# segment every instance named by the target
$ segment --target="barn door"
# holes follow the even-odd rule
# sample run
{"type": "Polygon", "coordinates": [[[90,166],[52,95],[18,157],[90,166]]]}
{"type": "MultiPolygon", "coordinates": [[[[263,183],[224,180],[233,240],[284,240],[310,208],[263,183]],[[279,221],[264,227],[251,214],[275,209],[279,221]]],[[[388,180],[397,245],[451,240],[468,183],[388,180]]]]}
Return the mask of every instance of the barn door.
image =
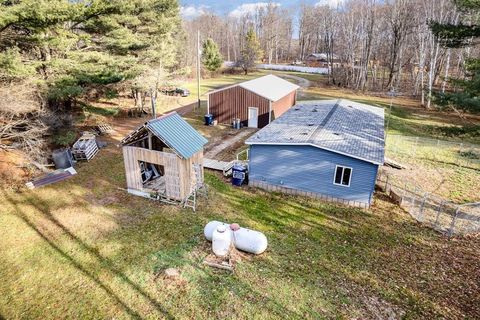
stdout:
{"type": "Polygon", "coordinates": [[[249,107],[248,110],[248,127],[254,128],[258,128],[258,108],[254,107],[249,107]]]}

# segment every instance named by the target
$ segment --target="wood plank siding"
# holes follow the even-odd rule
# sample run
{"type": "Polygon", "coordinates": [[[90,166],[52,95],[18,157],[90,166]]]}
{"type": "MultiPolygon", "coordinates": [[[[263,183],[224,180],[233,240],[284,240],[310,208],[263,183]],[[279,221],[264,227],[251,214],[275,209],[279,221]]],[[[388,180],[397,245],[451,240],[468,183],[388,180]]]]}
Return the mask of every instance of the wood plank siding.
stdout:
{"type": "Polygon", "coordinates": [[[284,113],[291,107],[296,104],[296,91],[292,91],[292,92],[280,99],[274,102],[272,102],[272,112],[271,121],[279,117],[284,113]]]}
{"type": "Polygon", "coordinates": [[[172,153],[150,150],[142,148],[130,146],[123,146],[123,152],[124,160],[127,184],[127,188],[132,190],[150,192],[143,187],[139,161],[160,165],[164,166],[165,188],[166,186],[165,195],[170,198],[181,201],[187,197],[191,191],[192,187],[195,183],[195,173],[192,166],[194,164],[198,164],[202,165],[201,177],[203,177],[203,150],[196,153],[189,159],[181,159],[176,154],[172,153]]]}

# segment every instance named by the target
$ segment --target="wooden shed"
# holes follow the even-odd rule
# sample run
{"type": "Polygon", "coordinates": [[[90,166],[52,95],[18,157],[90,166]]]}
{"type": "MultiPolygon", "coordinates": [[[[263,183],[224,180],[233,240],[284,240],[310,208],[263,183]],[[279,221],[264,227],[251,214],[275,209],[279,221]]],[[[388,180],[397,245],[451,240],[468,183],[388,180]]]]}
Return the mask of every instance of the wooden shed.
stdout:
{"type": "Polygon", "coordinates": [[[208,141],[175,112],[172,112],[146,122],[122,140],[123,152],[128,192],[136,195],[168,202],[185,202],[203,182],[203,147],[208,141]]]}
{"type": "Polygon", "coordinates": [[[208,111],[219,123],[230,124],[236,119],[239,118],[243,126],[247,127],[262,128],[281,115],[296,103],[296,93],[299,86],[273,75],[267,75],[262,77],[216,90],[208,93],[208,111]]]}

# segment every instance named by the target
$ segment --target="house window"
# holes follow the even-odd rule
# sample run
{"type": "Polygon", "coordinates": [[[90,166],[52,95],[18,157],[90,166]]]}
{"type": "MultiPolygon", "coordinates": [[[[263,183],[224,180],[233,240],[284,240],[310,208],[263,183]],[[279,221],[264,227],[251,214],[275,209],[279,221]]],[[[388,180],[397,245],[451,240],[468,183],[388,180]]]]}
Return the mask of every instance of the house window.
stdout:
{"type": "Polygon", "coordinates": [[[334,184],[349,187],[350,183],[352,174],[352,168],[337,165],[335,169],[334,184]]]}

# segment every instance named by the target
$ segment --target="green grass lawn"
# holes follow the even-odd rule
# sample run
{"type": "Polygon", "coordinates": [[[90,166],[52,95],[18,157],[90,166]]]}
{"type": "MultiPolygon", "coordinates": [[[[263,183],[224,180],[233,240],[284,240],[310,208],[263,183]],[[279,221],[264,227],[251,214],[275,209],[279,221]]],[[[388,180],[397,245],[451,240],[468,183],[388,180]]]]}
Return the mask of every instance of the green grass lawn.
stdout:
{"type": "MultiPolygon", "coordinates": [[[[221,87],[230,85],[232,84],[249,80],[268,74],[269,73],[263,70],[259,70],[257,71],[249,72],[247,76],[242,73],[234,74],[220,74],[214,77],[206,79],[201,79],[201,88],[200,86],[201,100],[206,99],[205,94],[210,91],[221,87]]],[[[182,99],[185,101],[196,101],[198,92],[197,83],[195,79],[185,82],[182,86],[186,88],[190,91],[190,97],[182,99]]]]}
{"type": "Polygon", "coordinates": [[[478,318],[480,314],[480,285],[478,281],[480,262],[480,238],[457,238],[450,240],[416,223],[395,205],[378,196],[372,209],[368,211],[332,205],[305,198],[288,196],[247,188],[235,188],[215,174],[208,173],[206,178],[210,188],[209,200],[202,199],[197,213],[133,196],[120,189],[125,186],[123,162],[120,150],[111,144],[91,161],[78,166],[79,174],[70,180],[31,191],[1,190],[0,231],[2,238],[0,245],[0,314],[2,318],[47,319],[70,318],[158,318],[201,319],[224,318],[248,319],[389,318],[478,318]],[[269,240],[268,250],[260,256],[244,255],[232,274],[202,265],[203,258],[210,253],[209,244],[203,237],[203,226],[212,219],[233,222],[264,232],[269,240]],[[167,267],[178,267],[182,277],[177,280],[168,280],[161,273],[167,267]]]}
{"type": "MultiPolygon", "coordinates": [[[[169,318],[190,319],[235,318],[239,319],[398,318],[480,318],[480,284],[477,279],[480,266],[480,238],[474,237],[448,239],[421,225],[381,195],[376,197],[374,206],[368,211],[333,205],[314,200],[266,192],[250,188],[235,188],[215,174],[208,173],[206,178],[210,188],[209,200],[201,199],[197,213],[130,195],[124,191],[125,179],[121,150],[112,144],[91,161],[78,166],[79,174],[70,180],[32,191],[0,189],[0,280],[0,318],[48,319],[69,318],[169,318]],[[201,264],[211,245],[203,237],[203,226],[212,219],[233,222],[264,232],[269,240],[269,249],[260,256],[243,255],[233,275],[201,264]],[[181,271],[181,279],[169,280],[162,276],[162,270],[174,266],[181,271]]],[[[393,110],[390,132],[436,137],[441,136],[438,130],[456,130],[458,122],[441,113],[426,114],[419,109],[397,105],[393,110]]],[[[386,106],[387,102],[376,97],[356,96],[343,91],[315,88],[303,93],[313,99],[343,97],[386,106]]],[[[202,126],[205,104],[201,109],[187,116],[188,120],[210,139],[222,139],[228,128],[202,126]]],[[[227,75],[203,81],[203,91],[263,75],[264,71],[248,75],[227,75]]],[[[465,185],[465,170],[451,177],[461,185],[465,185]]],[[[195,82],[186,85],[193,92],[191,98],[195,99],[195,82]]],[[[468,139],[475,141],[475,135],[468,131],[468,139]]],[[[95,108],[86,111],[103,113],[95,108]]],[[[459,194],[462,199],[471,195],[459,194]]]]}

